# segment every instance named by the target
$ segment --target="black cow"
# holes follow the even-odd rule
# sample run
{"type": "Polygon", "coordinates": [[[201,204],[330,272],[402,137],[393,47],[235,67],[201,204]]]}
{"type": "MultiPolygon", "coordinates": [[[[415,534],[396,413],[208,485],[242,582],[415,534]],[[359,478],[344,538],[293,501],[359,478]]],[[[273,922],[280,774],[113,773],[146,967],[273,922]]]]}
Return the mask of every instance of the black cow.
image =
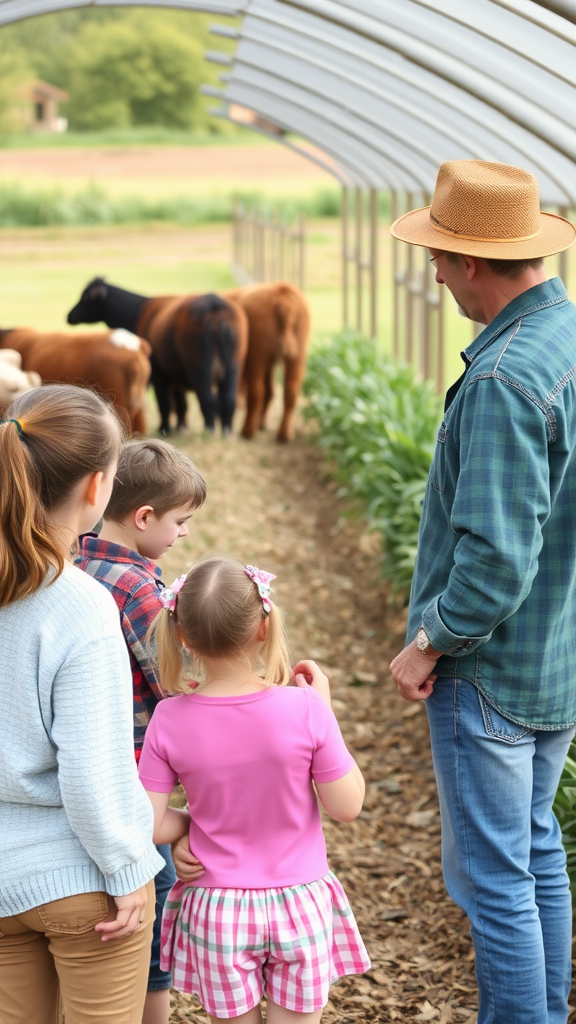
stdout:
{"type": "Polygon", "coordinates": [[[83,291],[80,301],[68,314],[68,324],[104,322],[110,327],[122,327],[147,340],[151,346],[151,377],[161,416],[160,431],[167,435],[170,431],[170,414],[173,397],[175,401],[179,427],[185,425],[186,402],[185,391],[196,391],[207,431],[214,430],[216,416],[220,417],[223,433],[231,430],[238,384],[247,350],[247,323],[245,313],[235,302],[225,300],[213,293],[170,297],[146,297],[109,284],[102,278],[94,278],[83,291]]]}

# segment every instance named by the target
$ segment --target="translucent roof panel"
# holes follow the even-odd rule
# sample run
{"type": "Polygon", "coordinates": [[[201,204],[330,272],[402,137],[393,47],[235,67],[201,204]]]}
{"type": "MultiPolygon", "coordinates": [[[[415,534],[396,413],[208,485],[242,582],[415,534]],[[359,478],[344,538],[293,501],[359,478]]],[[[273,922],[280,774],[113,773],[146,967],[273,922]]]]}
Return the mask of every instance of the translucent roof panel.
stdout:
{"type": "Polygon", "coordinates": [[[576,159],[576,26],[531,0],[444,0],[440,10],[435,0],[299,0],[247,0],[238,46],[222,96],[225,106],[242,102],[264,118],[272,120],[272,106],[282,100],[282,127],[304,136],[334,156],[334,130],[348,136],[372,185],[432,192],[437,166],[445,159],[477,157],[522,165],[538,176],[544,203],[566,205],[575,203],[576,187],[573,164],[576,159]],[[313,139],[302,129],[303,110],[322,121],[313,139]],[[377,160],[365,164],[359,145],[371,150],[377,160]]]}
{"type": "MultiPolygon", "coordinates": [[[[538,176],[544,203],[576,206],[576,0],[442,0],[355,0],[123,0],[118,6],[163,6],[243,16],[241,30],[215,29],[238,37],[234,58],[219,57],[227,67],[222,90],[206,89],[222,100],[221,114],[229,117],[232,104],[241,104],[286,133],[294,133],[324,151],[340,180],[363,186],[431,193],[438,165],[444,160],[471,157],[520,164],[538,176]]],[[[115,0],[0,0],[0,23],[73,7],[114,6],[115,0]]]]}

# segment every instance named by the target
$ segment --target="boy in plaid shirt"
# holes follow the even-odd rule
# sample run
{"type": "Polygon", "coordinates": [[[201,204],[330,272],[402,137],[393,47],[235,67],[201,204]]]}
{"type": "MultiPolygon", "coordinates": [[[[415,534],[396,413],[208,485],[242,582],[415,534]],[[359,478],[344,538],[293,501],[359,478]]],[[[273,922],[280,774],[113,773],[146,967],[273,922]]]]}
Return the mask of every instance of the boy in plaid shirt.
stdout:
{"type": "MultiPolygon", "coordinates": [[[[157,678],[146,640],[148,629],[162,606],[159,595],[163,587],[161,570],[155,563],[178,539],[188,534],[188,520],[203,503],[206,495],[205,481],[189,458],[166,442],[152,439],[129,441],[121,451],[112,494],[104,515],[104,524],[99,537],[88,535],[83,538],[76,564],[99,581],[110,591],[118,606],[123,632],[128,647],[133,677],[135,755],[139,760],[145,733],[157,702],[165,697],[157,678]]],[[[142,1024],[168,1024],[171,974],[160,969],[160,922],[166,895],[176,880],[169,846],[157,847],[167,864],[156,877],[156,914],[148,988],[142,1024]]]]}

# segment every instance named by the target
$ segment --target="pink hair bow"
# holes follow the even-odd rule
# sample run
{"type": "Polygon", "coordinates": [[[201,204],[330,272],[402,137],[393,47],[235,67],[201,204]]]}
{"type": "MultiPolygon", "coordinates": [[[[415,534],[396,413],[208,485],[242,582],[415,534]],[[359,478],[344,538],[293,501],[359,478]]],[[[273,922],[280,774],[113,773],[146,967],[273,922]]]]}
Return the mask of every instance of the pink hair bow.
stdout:
{"type": "Polygon", "coordinates": [[[170,613],[174,613],[176,609],[176,605],[177,597],[182,588],[187,577],[187,573],[184,573],[177,578],[169,587],[162,590],[159,595],[161,601],[163,605],[170,613]]]}
{"type": "Polygon", "coordinates": [[[276,576],[251,565],[244,566],[244,573],[256,584],[260,598],[261,598],[264,612],[269,615],[271,609],[270,595],[271,591],[270,583],[276,576]]]}

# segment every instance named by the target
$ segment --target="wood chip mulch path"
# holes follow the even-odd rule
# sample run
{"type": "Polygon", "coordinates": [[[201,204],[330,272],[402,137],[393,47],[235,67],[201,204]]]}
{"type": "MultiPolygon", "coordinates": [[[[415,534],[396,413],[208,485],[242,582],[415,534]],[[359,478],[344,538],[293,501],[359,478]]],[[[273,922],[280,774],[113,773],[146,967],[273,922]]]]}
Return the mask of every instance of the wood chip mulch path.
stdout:
{"type": "MultiPolygon", "coordinates": [[[[275,598],[286,614],[296,657],[315,657],[331,678],[334,707],[345,737],[367,779],[367,798],[359,819],[346,826],[324,818],[330,864],[344,884],[372,959],[372,969],[365,976],[344,979],[333,986],[322,1024],[432,1021],[437,1024],[475,1024],[477,1017],[474,954],[466,918],[445,894],[440,865],[440,821],[429,747],[426,715],[422,704],[406,704],[397,695],[388,671],[389,661],[402,646],[405,616],[390,606],[387,589],[377,574],[377,551],[372,538],[350,519],[324,471],[322,455],[301,436],[290,446],[277,446],[267,432],[251,443],[202,437],[195,416],[192,431],[174,440],[198,465],[208,482],[208,503],[193,519],[190,537],[177,545],[162,561],[167,582],[206,552],[228,554],[276,573],[275,598]]],[[[206,1024],[207,1017],[194,998],[174,992],[171,1021],[186,1024],[206,1024]]]]}

